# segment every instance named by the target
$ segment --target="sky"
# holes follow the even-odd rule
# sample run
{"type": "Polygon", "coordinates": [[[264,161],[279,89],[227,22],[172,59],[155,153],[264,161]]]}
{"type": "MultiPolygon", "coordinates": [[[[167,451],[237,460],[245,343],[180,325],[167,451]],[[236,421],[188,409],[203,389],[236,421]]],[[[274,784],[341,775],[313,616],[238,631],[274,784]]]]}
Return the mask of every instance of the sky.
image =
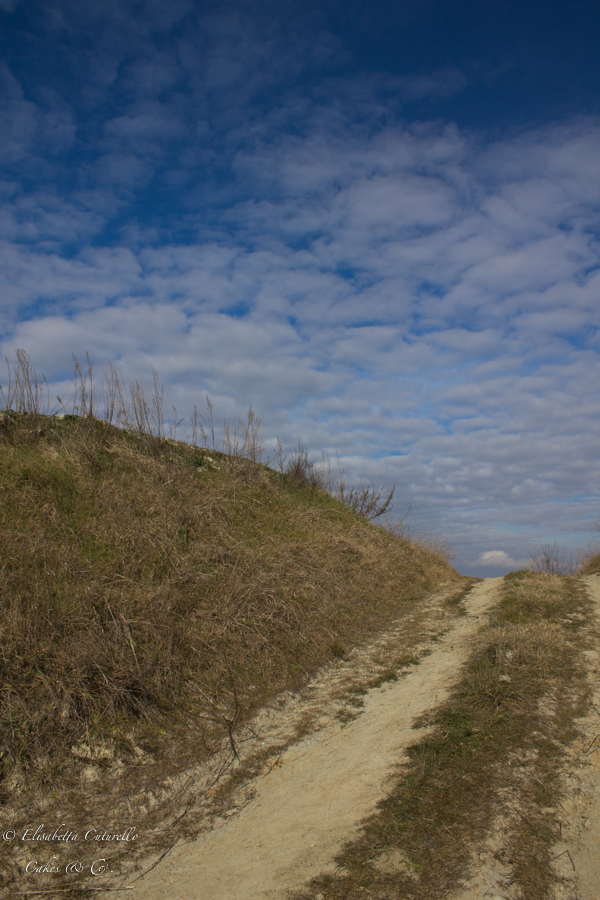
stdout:
{"type": "Polygon", "coordinates": [[[210,396],[218,415],[243,416],[250,402],[261,418],[268,447],[279,437],[287,448],[302,440],[315,461],[324,451],[339,459],[348,479],[396,487],[396,514],[411,506],[410,525],[448,538],[463,574],[497,575],[521,566],[542,542],[582,548],[593,537],[600,510],[600,240],[600,7],[597,2],[537,0],[318,0],[206,0],[0,0],[0,352],[10,358],[22,347],[57,390],[70,377],[73,353],[138,374],[157,370],[181,416],[210,396]]]}

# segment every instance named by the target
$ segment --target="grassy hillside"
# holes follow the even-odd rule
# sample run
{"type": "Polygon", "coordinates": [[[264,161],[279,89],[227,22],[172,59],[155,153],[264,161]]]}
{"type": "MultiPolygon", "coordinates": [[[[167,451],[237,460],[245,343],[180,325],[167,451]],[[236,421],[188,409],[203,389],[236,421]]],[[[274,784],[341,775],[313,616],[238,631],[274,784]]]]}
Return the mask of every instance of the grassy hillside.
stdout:
{"type": "Polygon", "coordinates": [[[0,729],[5,776],[15,767],[51,782],[80,744],[101,743],[117,757],[134,759],[140,748],[157,758],[194,734],[225,733],[281,688],[299,683],[309,673],[411,609],[411,603],[444,581],[460,578],[442,557],[378,528],[333,497],[303,481],[297,471],[277,472],[254,461],[115,427],[90,416],[51,417],[37,414],[5,412],[0,416],[0,649],[0,729]]]}

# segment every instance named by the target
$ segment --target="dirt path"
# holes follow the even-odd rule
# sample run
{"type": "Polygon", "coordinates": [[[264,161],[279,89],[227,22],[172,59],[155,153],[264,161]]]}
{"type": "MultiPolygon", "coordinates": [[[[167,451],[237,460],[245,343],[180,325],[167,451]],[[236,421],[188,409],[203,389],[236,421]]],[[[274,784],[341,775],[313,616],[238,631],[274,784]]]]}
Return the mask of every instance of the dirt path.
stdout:
{"type": "MultiPolygon", "coordinates": [[[[589,676],[593,687],[593,697],[590,712],[584,721],[580,723],[581,738],[573,749],[573,767],[566,775],[565,798],[561,812],[561,833],[564,841],[556,848],[556,870],[563,878],[562,891],[558,896],[563,900],[598,900],[600,896],[600,651],[590,650],[586,653],[590,666],[589,676]]],[[[592,575],[583,579],[596,607],[597,622],[600,627],[600,576],[592,575]]]]}
{"type": "Polygon", "coordinates": [[[368,692],[361,715],[346,725],[333,721],[289,748],[267,774],[253,781],[254,798],[235,815],[191,843],[178,847],[135,885],[135,896],[149,900],[283,900],[288,890],[301,887],[308,879],[332,866],[332,858],[384,794],[386,778],[403,758],[403,748],[417,739],[412,723],[446,698],[468,653],[471,639],[480,618],[494,602],[499,579],[489,579],[475,586],[464,602],[467,615],[454,620],[451,628],[404,678],[368,692]]]}
{"type": "MultiPolygon", "coordinates": [[[[553,894],[554,900],[600,900],[600,651],[591,648],[585,654],[589,667],[588,674],[592,689],[592,701],[588,715],[577,723],[581,736],[570,749],[563,777],[564,796],[561,805],[556,811],[556,819],[562,839],[552,850],[553,868],[559,879],[553,894]]],[[[523,896],[517,886],[512,883],[513,867],[501,861],[506,858],[506,821],[499,820],[490,834],[485,846],[474,858],[471,877],[467,885],[452,896],[452,900],[518,900],[523,896]]],[[[600,629],[600,576],[592,575],[582,579],[596,608],[596,622],[591,624],[591,629],[600,629]]]]}

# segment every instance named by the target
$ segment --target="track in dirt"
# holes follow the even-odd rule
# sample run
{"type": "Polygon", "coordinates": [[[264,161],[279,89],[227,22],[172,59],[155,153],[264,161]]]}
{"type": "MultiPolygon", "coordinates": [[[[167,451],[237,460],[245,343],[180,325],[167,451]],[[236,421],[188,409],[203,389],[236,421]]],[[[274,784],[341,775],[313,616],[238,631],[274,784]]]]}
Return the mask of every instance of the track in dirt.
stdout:
{"type": "Polygon", "coordinates": [[[135,896],[147,900],[235,900],[283,898],[289,890],[300,888],[307,880],[331,867],[335,854],[384,794],[385,781],[402,758],[404,748],[416,740],[412,724],[447,697],[469,652],[470,641],[482,615],[494,604],[499,579],[489,579],[474,586],[463,603],[467,615],[454,620],[451,627],[412,671],[397,682],[370,691],[364,698],[364,712],[347,726],[334,721],[290,747],[269,773],[252,781],[254,797],[239,813],[192,842],[176,849],[135,884],[135,896]]]}
{"type": "MultiPolygon", "coordinates": [[[[562,801],[554,812],[562,840],[551,849],[552,864],[557,880],[551,895],[554,900],[600,900],[600,650],[590,649],[585,651],[587,673],[592,693],[590,706],[585,718],[577,722],[579,737],[568,750],[562,770],[562,801]]],[[[469,877],[460,889],[451,895],[453,900],[520,900],[523,895],[518,885],[513,883],[513,868],[506,854],[506,834],[496,827],[488,837],[487,846],[474,856],[469,877]]],[[[597,637],[600,626],[600,576],[592,575],[581,579],[594,605],[595,613],[588,627],[597,637]]]]}
{"type": "MultiPolygon", "coordinates": [[[[589,713],[585,720],[580,723],[581,737],[572,751],[573,763],[571,770],[565,774],[565,798],[561,812],[561,833],[564,840],[555,849],[558,871],[564,879],[562,889],[557,895],[557,900],[597,900],[600,896],[600,651],[591,650],[586,653],[590,667],[589,676],[592,683],[593,694],[589,713]]],[[[597,622],[600,626],[600,576],[592,575],[582,578],[595,605],[597,622]]]]}

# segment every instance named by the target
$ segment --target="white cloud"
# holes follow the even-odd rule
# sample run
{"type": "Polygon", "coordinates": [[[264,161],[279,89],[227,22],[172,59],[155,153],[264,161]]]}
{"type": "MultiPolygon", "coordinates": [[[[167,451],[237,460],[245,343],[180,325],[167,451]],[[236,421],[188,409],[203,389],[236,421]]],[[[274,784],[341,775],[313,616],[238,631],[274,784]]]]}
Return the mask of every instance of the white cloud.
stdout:
{"type": "Polygon", "coordinates": [[[477,561],[477,564],[484,567],[516,567],[520,564],[513,559],[504,551],[496,550],[483,552],[477,561]]]}

